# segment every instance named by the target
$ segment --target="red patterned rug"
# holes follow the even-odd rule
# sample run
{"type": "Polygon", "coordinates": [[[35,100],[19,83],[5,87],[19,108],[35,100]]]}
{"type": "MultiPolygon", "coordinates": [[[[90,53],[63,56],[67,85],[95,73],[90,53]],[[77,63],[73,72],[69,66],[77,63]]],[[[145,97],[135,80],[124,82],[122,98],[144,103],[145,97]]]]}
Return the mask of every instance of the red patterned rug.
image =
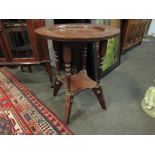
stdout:
{"type": "Polygon", "coordinates": [[[31,134],[38,135],[61,135],[72,134],[72,132],[61,122],[59,120],[53,112],[52,112],[38,99],[22,84],[12,75],[4,69],[0,68],[0,135],[33,135],[31,134]]]}

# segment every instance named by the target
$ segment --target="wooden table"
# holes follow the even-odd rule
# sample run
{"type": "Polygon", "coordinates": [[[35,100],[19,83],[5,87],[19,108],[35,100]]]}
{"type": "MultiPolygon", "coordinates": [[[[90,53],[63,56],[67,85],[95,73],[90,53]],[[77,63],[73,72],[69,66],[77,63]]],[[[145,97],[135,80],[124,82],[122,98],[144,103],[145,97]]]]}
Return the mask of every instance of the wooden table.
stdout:
{"type": "Polygon", "coordinates": [[[73,102],[74,95],[80,91],[86,89],[91,89],[94,93],[99,101],[100,105],[101,105],[102,109],[106,109],[104,98],[100,84],[100,81],[94,81],[89,78],[86,71],[86,64],[87,44],[91,42],[99,42],[99,46],[98,57],[99,61],[98,70],[99,78],[97,79],[100,79],[101,73],[102,68],[101,68],[104,57],[106,53],[107,45],[107,40],[110,38],[114,37],[120,33],[119,29],[111,27],[111,26],[100,25],[86,24],[63,24],[59,25],[55,25],[48,27],[42,27],[35,30],[36,34],[52,40],[61,42],[63,46],[63,55],[65,66],[65,76],[61,76],[60,73],[59,52],[60,51],[56,51],[56,63],[57,71],[54,89],[53,95],[56,96],[58,92],[62,85],[63,83],[66,87],[65,106],[65,117],[64,115],[65,121],[64,119],[65,124],[68,124],[71,111],[71,106],[73,102]],[[83,50],[83,57],[82,64],[83,68],[79,73],[75,74],[71,74],[71,49],[72,43],[76,43],[74,42],[80,43],[82,44],[83,50]]]}

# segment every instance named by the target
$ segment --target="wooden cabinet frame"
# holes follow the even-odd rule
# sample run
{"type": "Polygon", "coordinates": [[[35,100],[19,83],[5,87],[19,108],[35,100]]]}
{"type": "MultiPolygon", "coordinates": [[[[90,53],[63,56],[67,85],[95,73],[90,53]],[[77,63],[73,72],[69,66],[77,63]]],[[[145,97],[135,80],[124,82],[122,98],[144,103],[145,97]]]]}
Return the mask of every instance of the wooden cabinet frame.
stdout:
{"type": "MultiPolygon", "coordinates": [[[[49,73],[51,84],[53,87],[52,77],[52,73],[51,66],[50,62],[51,62],[48,49],[47,40],[44,39],[39,37],[35,34],[35,29],[42,26],[45,26],[45,20],[43,19],[25,19],[26,29],[27,30],[31,48],[31,55],[30,57],[26,57],[22,56],[23,57],[17,57],[13,56],[12,50],[11,47],[7,33],[6,29],[4,25],[4,20],[0,20],[0,45],[4,54],[4,58],[0,58],[0,66],[9,66],[7,67],[21,66],[21,67],[23,71],[23,66],[31,67],[31,65],[39,64],[43,64],[45,67],[48,73],[49,73]]],[[[26,50],[28,51],[28,47],[26,50]]],[[[21,53],[22,55],[22,52],[18,52],[21,53]]],[[[16,19],[19,20],[21,19],[16,19]]],[[[25,44],[25,39],[24,42],[25,44]]],[[[11,31],[10,33],[12,33],[11,31]]]]}
{"type": "Polygon", "coordinates": [[[136,45],[141,44],[142,40],[146,30],[149,20],[147,19],[123,19],[122,22],[122,31],[121,48],[121,52],[122,54],[127,50],[136,45]]]}

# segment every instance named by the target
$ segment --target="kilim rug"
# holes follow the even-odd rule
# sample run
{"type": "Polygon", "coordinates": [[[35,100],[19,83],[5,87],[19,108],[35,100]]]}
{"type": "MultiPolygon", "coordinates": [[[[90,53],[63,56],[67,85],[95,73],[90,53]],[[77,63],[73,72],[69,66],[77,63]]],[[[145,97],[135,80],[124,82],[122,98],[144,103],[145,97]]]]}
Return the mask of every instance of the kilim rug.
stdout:
{"type": "Polygon", "coordinates": [[[38,99],[22,84],[12,75],[7,71],[4,69],[0,68],[0,135],[33,135],[31,134],[38,135],[61,135],[72,134],[72,132],[60,121],[59,120],[53,112],[52,112],[38,99]]]}

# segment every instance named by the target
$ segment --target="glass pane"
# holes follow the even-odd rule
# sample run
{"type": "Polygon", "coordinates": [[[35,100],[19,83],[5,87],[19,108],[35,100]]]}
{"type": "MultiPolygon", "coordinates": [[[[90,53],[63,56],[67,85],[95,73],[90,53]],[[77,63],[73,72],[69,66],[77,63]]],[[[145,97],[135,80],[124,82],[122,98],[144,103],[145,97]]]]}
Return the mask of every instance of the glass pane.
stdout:
{"type": "Polygon", "coordinates": [[[0,43],[0,58],[4,58],[4,53],[3,52],[5,51],[3,51],[0,43]]]}
{"type": "Polygon", "coordinates": [[[14,57],[15,58],[28,58],[32,56],[32,53],[31,55],[32,51],[33,50],[27,50],[29,51],[25,50],[19,49],[21,50],[12,50],[12,54],[14,57]]]}
{"type": "Polygon", "coordinates": [[[22,19],[9,19],[5,20],[2,20],[2,21],[4,25],[7,36],[11,50],[13,58],[29,58],[33,56],[32,52],[32,48],[30,42],[26,20],[22,19]]]}
{"type": "Polygon", "coordinates": [[[23,32],[26,44],[30,46],[30,42],[29,37],[28,30],[23,30],[23,32]]]}

